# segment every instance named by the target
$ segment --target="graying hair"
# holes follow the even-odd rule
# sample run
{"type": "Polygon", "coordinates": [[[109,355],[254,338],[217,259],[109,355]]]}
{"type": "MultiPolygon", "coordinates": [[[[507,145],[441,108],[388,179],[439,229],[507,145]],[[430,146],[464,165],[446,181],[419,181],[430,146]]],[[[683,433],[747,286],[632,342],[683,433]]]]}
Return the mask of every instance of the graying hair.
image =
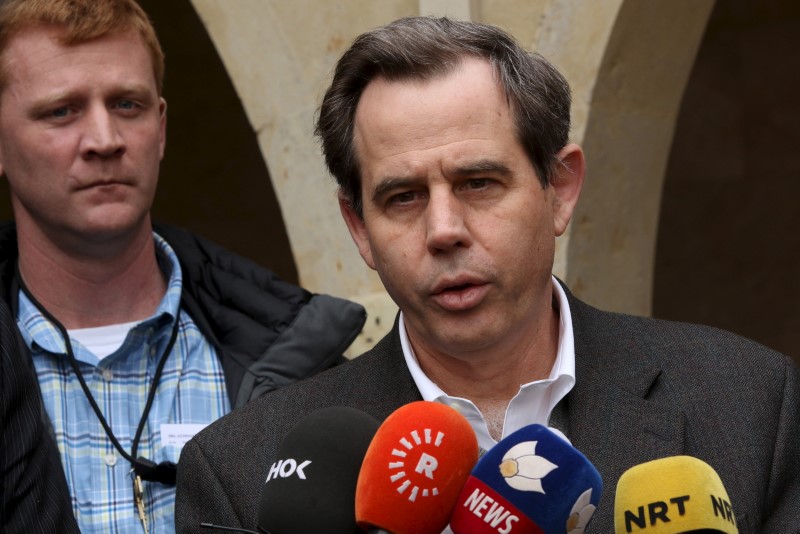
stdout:
{"type": "Polygon", "coordinates": [[[484,58],[491,64],[501,83],[513,114],[518,137],[538,175],[543,187],[547,187],[552,181],[559,151],[567,144],[569,135],[571,95],[568,83],[555,67],[540,55],[525,51],[508,33],[497,27],[485,24],[430,17],[407,17],[367,32],[359,36],[336,64],[332,82],[325,94],[318,115],[315,132],[320,139],[328,169],[337,181],[341,193],[360,216],[362,211],[360,170],[354,144],[354,125],[356,109],[363,90],[375,78],[382,77],[391,81],[407,79],[426,80],[451,73],[468,57],[484,58]]]}

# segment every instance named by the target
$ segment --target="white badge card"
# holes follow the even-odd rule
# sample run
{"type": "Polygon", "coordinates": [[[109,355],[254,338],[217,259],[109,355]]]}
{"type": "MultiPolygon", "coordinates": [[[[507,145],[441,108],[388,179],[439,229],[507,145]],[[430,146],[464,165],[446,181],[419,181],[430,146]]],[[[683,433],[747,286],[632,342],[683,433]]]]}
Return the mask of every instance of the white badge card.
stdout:
{"type": "Polygon", "coordinates": [[[171,445],[181,448],[200,431],[208,425],[206,424],[161,424],[161,437],[162,445],[168,446],[171,445]]]}

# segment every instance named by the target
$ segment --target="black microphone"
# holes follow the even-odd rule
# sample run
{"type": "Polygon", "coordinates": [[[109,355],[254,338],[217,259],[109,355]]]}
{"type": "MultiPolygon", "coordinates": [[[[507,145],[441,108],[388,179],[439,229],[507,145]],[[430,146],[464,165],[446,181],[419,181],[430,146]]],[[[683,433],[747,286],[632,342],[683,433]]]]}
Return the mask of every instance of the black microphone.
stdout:
{"type": "Polygon", "coordinates": [[[285,437],[278,451],[276,459],[267,472],[261,496],[257,524],[259,531],[270,534],[304,534],[312,532],[324,532],[328,534],[351,534],[357,531],[355,516],[355,496],[357,480],[365,454],[380,425],[376,419],[356,409],[344,407],[328,407],[313,412],[300,421],[285,437]]]}

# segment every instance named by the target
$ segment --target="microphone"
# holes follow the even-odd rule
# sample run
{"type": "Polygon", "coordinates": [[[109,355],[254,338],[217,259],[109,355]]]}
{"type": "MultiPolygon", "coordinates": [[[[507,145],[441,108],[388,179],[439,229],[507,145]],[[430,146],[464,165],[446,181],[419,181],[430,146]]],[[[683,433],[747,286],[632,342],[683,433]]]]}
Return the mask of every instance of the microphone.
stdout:
{"type": "Polygon", "coordinates": [[[473,430],[465,418],[452,408],[437,402],[418,401],[402,406],[391,414],[379,428],[366,453],[356,489],[356,521],[360,528],[374,534],[384,532],[395,534],[439,534],[447,525],[457,497],[478,456],[477,440],[473,430]]]}
{"type": "Polygon", "coordinates": [[[328,407],[313,412],[298,422],[284,438],[277,453],[277,459],[270,467],[261,494],[257,524],[259,531],[271,534],[304,534],[315,532],[351,534],[356,531],[354,498],[358,476],[367,449],[380,425],[373,417],[356,409],[344,407],[328,407]]]}
{"type": "Polygon", "coordinates": [[[689,456],[672,456],[634,466],[622,474],[617,486],[615,505],[615,533],[673,534],[699,532],[738,534],[738,529],[728,495],[719,476],[711,466],[699,459],[689,456]]]}
{"type": "Polygon", "coordinates": [[[500,441],[483,456],[471,473],[458,499],[450,524],[452,531],[457,534],[583,534],[599,502],[602,489],[601,477],[592,464],[566,440],[541,425],[533,424],[521,428],[500,441]]]}

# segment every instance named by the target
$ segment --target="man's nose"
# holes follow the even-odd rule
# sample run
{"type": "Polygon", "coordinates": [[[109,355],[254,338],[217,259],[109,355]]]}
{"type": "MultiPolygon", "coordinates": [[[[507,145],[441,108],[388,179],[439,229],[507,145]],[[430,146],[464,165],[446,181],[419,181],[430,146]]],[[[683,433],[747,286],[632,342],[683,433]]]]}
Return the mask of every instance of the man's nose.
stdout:
{"type": "Polygon", "coordinates": [[[125,152],[125,144],[124,139],[120,131],[118,121],[107,108],[98,106],[97,108],[90,110],[85,119],[85,129],[83,134],[81,151],[84,159],[119,157],[125,152]]]}
{"type": "Polygon", "coordinates": [[[472,240],[466,218],[468,207],[448,188],[449,190],[431,191],[426,211],[426,232],[427,246],[431,254],[436,254],[449,251],[454,248],[470,246],[472,240]]]}

